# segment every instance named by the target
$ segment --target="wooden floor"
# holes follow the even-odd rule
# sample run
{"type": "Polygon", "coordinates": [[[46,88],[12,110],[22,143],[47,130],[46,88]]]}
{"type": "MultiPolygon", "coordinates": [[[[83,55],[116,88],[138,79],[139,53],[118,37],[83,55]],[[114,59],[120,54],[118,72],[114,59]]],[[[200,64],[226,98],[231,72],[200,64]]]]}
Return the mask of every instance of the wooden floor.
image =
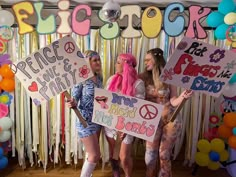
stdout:
{"type": "MultiPolygon", "coordinates": [[[[70,165],[58,165],[54,168],[53,164],[48,165],[47,173],[44,173],[42,167],[31,167],[29,166],[25,169],[27,170],[23,170],[16,164],[16,160],[14,163],[10,161],[10,163],[6,169],[2,170],[0,170],[0,177],[79,177],[82,164],[82,160],[76,169],[75,168],[74,166],[70,165]]],[[[183,160],[177,160],[173,162],[173,167],[172,171],[173,173],[173,177],[193,177],[192,173],[193,169],[194,168],[188,167],[184,167],[183,164],[183,160]]],[[[216,171],[212,171],[202,167],[200,168],[199,168],[194,176],[199,177],[229,177],[229,176],[225,169],[220,169],[216,171]]],[[[145,165],[143,160],[139,159],[135,159],[134,162],[134,172],[133,177],[145,177],[145,165]]],[[[109,164],[107,164],[103,172],[100,163],[94,172],[93,176],[96,177],[110,177],[112,176],[111,171],[109,164]]]]}

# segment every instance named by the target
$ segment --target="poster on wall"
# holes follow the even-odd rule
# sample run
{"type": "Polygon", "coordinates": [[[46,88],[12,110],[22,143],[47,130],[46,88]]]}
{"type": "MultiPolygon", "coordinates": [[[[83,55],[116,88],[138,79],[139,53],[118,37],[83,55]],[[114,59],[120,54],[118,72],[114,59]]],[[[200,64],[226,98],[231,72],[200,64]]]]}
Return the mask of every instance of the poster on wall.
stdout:
{"type": "Polygon", "coordinates": [[[16,62],[13,64],[16,66],[17,70],[15,75],[20,81],[23,86],[36,105],[40,105],[41,103],[49,100],[53,97],[70,88],[79,83],[84,81],[93,76],[90,66],[86,60],[78,56],[82,55],[73,38],[69,36],[66,36],[31,54],[24,59],[16,62]]]}
{"type": "Polygon", "coordinates": [[[154,138],[161,116],[163,110],[163,106],[161,105],[150,102],[140,99],[112,92],[102,89],[95,88],[94,106],[93,117],[92,121],[96,123],[118,131],[123,132],[142,139],[153,142],[154,138]]]}
{"type": "Polygon", "coordinates": [[[226,86],[230,79],[236,71],[236,56],[234,52],[224,49],[196,40],[184,37],[178,45],[175,51],[171,57],[163,70],[161,74],[161,80],[166,83],[187,89],[201,92],[215,97],[219,97],[224,87],[226,86]]]}

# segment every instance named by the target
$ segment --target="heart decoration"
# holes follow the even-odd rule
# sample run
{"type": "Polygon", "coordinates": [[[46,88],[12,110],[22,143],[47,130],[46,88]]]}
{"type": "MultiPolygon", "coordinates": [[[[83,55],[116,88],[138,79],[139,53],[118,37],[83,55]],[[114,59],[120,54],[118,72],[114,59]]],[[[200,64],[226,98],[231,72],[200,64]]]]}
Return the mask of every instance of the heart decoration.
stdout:
{"type": "Polygon", "coordinates": [[[29,91],[34,92],[38,91],[38,86],[36,82],[34,80],[28,88],[29,91]]]}

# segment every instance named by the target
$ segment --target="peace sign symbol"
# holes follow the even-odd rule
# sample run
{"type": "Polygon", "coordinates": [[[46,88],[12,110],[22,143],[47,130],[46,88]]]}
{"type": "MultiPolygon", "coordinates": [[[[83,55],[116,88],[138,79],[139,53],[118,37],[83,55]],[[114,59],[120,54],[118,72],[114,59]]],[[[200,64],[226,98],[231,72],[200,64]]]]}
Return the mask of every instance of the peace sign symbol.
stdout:
{"type": "Polygon", "coordinates": [[[71,42],[67,42],[64,46],[64,50],[68,53],[73,53],[75,49],[75,45],[71,42]]]}
{"type": "Polygon", "coordinates": [[[143,105],[139,110],[139,113],[143,119],[147,119],[148,120],[153,119],[157,116],[158,112],[158,109],[154,106],[150,104],[145,104],[147,105],[143,105]]]}

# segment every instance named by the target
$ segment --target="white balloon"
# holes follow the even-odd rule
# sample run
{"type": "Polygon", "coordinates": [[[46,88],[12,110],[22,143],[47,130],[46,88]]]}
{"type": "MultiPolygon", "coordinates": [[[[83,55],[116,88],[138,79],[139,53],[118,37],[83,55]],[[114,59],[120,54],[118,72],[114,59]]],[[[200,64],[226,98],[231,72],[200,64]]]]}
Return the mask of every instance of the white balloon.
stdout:
{"type": "Polygon", "coordinates": [[[236,96],[236,84],[229,84],[225,86],[223,91],[222,92],[223,95],[227,97],[231,97],[229,98],[236,96]]]}
{"type": "Polygon", "coordinates": [[[12,120],[8,117],[2,117],[4,118],[0,118],[0,126],[1,126],[3,131],[5,131],[11,128],[13,124],[12,120]]]}
{"type": "Polygon", "coordinates": [[[9,130],[7,131],[2,131],[0,134],[0,142],[5,142],[9,140],[11,136],[11,132],[9,130]]]}
{"type": "Polygon", "coordinates": [[[11,12],[10,12],[6,10],[0,10],[0,26],[4,26],[4,25],[8,26],[12,26],[13,25],[15,20],[14,17],[11,12]]]}

